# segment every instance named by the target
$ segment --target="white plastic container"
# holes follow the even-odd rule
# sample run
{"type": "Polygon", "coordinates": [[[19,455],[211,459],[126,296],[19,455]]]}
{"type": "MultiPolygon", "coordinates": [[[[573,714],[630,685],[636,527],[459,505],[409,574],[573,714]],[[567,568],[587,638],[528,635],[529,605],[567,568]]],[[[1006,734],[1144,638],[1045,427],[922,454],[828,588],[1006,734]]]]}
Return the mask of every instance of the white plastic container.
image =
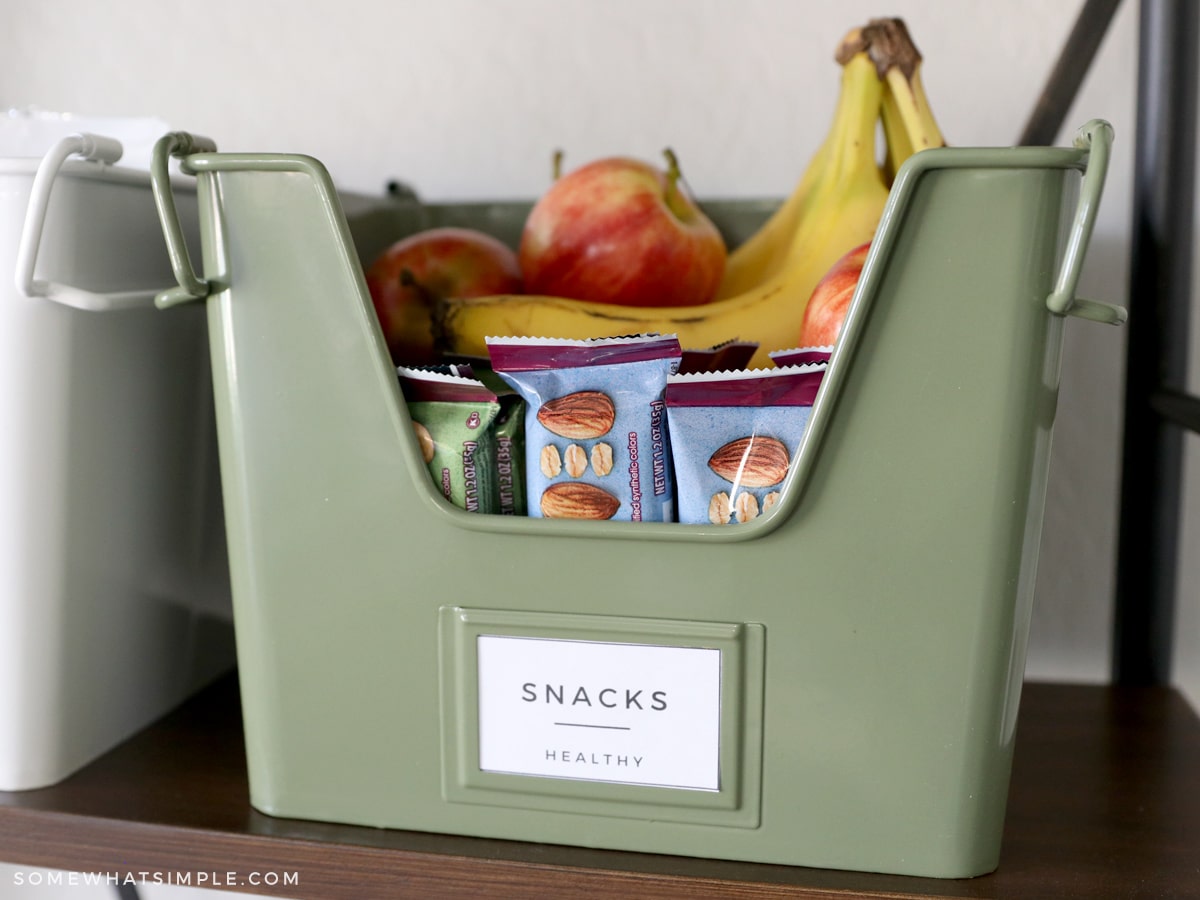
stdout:
{"type": "MultiPolygon", "coordinates": [[[[113,166],[122,149],[115,140],[80,134],[62,140],[41,159],[0,156],[0,790],[24,790],[56,783],[167,711],[233,664],[233,640],[204,310],[166,315],[154,309],[153,294],[173,281],[147,172],[113,166]]],[[[196,201],[181,183],[176,201],[183,207],[196,201]]]]}

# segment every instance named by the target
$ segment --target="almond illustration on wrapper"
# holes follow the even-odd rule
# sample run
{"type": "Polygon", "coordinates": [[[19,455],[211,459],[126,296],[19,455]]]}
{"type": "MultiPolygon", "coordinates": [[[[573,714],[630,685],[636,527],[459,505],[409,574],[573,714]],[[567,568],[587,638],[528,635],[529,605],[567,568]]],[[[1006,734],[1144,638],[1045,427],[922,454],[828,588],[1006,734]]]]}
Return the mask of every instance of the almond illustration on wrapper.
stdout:
{"type": "Polygon", "coordinates": [[[583,482],[563,482],[549,486],[541,496],[540,509],[545,518],[567,518],[604,520],[612,518],[620,507],[619,499],[605,490],[583,482]]]}
{"type": "Polygon", "coordinates": [[[539,468],[543,475],[548,478],[553,478],[560,474],[562,467],[562,461],[558,449],[552,444],[547,444],[541,451],[539,457],[539,468]]]}
{"type": "Polygon", "coordinates": [[[718,492],[711,497],[708,510],[709,520],[712,524],[724,525],[729,524],[732,514],[732,510],[729,493],[725,492],[718,492]]]}
{"type": "Polygon", "coordinates": [[[611,473],[614,464],[613,459],[613,450],[610,444],[600,442],[593,446],[590,456],[594,473],[598,476],[602,477],[611,473]]]}
{"type": "Polygon", "coordinates": [[[413,420],[412,425],[417,438],[423,461],[428,464],[433,460],[435,453],[435,444],[431,434],[423,423],[413,420]]]}
{"type": "Polygon", "coordinates": [[[597,438],[607,433],[613,427],[616,413],[614,403],[608,395],[600,391],[587,390],[575,392],[547,401],[537,411],[537,420],[551,433],[568,439],[583,440],[597,438]]]}
{"type": "Polygon", "coordinates": [[[738,523],[744,523],[750,521],[759,515],[759,504],[757,499],[753,494],[743,491],[738,493],[733,503],[734,515],[738,523]]]}
{"type": "Polygon", "coordinates": [[[711,470],[726,481],[752,488],[768,487],[780,483],[786,476],[790,462],[790,456],[786,446],[776,438],[759,435],[740,438],[727,443],[712,454],[708,463],[711,470]]]}
{"type": "Polygon", "coordinates": [[[572,443],[566,449],[564,454],[563,465],[569,476],[573,478],[579,478],[586,472],[588,463],[588,456],[580,445],[572,443]]]}

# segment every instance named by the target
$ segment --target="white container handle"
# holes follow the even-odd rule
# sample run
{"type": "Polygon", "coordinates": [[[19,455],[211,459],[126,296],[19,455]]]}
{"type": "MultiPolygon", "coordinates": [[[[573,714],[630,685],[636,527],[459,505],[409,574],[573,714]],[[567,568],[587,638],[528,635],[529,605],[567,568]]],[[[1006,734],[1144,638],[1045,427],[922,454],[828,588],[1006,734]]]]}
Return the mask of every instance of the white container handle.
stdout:
{"type": "Polygon", "coordinates": [[[52,188],[64,162],[74,155],[93,161],[111,165],[119,160],[123,152],[122,144],[115,139],[88,133],[78,133],[63,138],[43,156],[34,178],[16,259],[15,282],[19,293],[32,298],[44,298],[78,309],[92,311],[108,311],[152,306],[156,289],[119,292],[98,293],[59,283],[34,279],[34,273],[52,188]]]}

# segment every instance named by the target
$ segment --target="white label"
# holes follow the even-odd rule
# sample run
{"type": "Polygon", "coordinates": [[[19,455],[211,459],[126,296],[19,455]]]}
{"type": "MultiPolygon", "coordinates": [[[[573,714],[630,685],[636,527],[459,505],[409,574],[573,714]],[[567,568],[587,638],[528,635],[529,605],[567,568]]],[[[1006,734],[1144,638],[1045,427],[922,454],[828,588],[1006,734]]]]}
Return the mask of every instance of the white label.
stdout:
{"type": "Polygon", "coordinates": [[[713,791],[720,790],[719,756],[721,651],[712,649],[482,635],[477,638],[479,689],[479,764],[483,771],[713,791]]]}

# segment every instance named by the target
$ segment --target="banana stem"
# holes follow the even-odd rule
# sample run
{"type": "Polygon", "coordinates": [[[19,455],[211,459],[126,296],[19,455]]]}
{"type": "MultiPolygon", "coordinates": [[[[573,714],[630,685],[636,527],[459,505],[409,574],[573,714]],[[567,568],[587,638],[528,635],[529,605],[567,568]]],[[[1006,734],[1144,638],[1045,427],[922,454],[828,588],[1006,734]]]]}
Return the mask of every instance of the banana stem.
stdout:
{"type": "Polygon", "coordinates": [[[872,19],[863,32],[870,44],[870,53],[882,79],[890,69],[898,69],[903,73],[905,78],[911,78],[922,62],[922,57],[914,42],[903,20],[899,18],[872,19]]]}
{"type": "Polygon", "coordinates": [[[877,18],[860,28],[853,29],[846,37],[838,51],[839,59],[847,53],[865,51],[875,66],[877,74],[884,85],[883,114],[885,134],[888,142],[887,158],[884,164],[885,176],[891,177],[907,157],[921,150],[945,145],[945,140],[930,107],[921,78],[922,57],[914,43],[903,20],[898,18],[877,18]]]}

